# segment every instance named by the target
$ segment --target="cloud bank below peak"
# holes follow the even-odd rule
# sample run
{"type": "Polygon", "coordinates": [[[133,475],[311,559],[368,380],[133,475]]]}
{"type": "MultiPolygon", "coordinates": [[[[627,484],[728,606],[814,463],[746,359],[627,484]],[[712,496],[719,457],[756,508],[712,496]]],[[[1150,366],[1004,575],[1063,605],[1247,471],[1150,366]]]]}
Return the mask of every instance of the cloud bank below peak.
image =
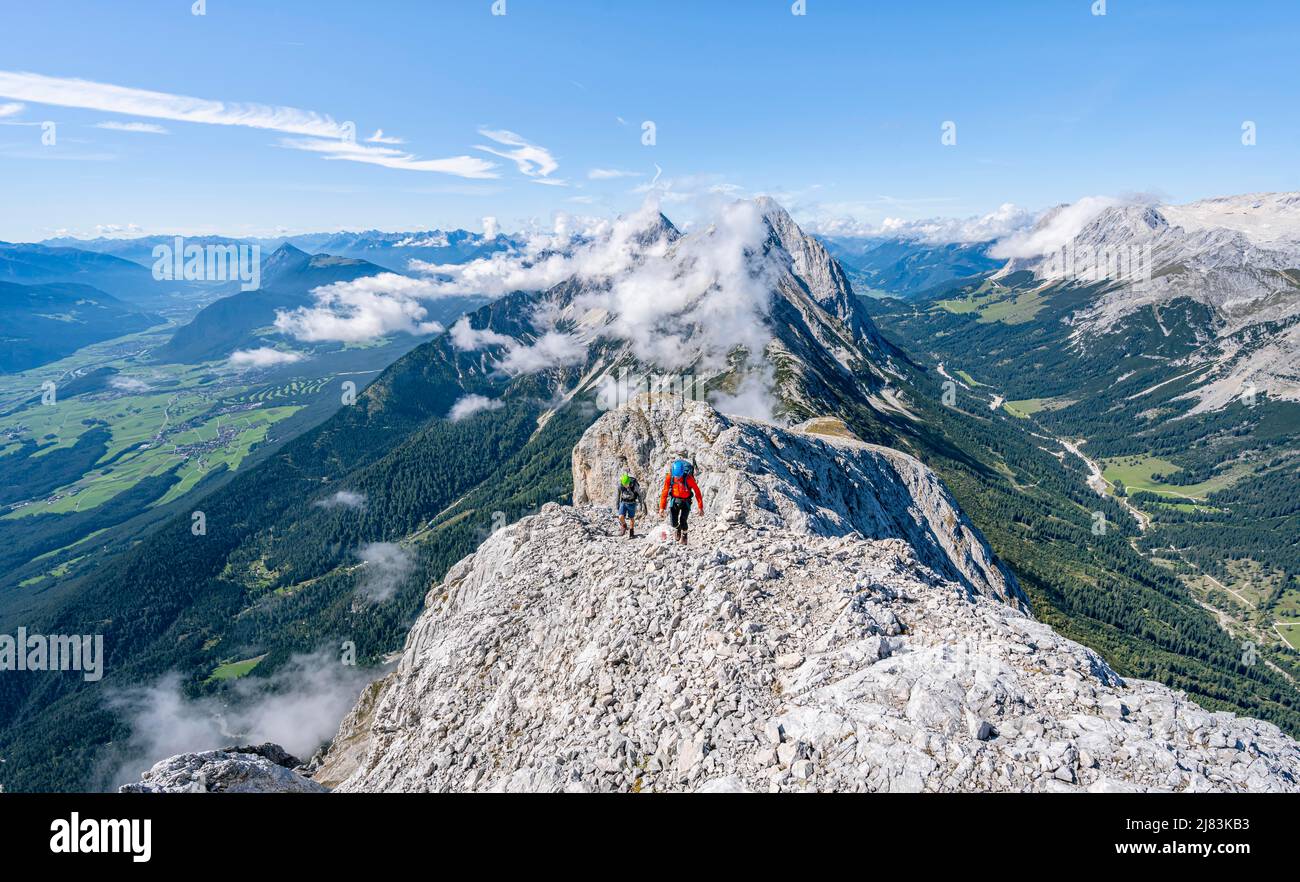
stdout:
{"type": "Polygon", "coordinates": [[[810,230],[822,236],[858,238],[892,238],[913,240],[932,245],[979,243],[1003,239],[1032,228],[1040,214],[1010,203],[1004,203],[997,209],[986,214],[967,217],[935,217],[911,220],[888,216],[877,224],[861,221],[851,217],[815,218],[805,224],[810,230]]]}

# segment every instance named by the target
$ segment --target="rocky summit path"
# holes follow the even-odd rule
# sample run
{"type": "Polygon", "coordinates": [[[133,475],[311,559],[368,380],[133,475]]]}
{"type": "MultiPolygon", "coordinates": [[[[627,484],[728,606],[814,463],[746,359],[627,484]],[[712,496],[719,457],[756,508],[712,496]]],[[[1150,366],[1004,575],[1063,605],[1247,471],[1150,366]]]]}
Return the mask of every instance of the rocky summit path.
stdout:
{"type": "Polygon", "coordinates": [[[156,766],[137,789],[336,789],[342,791],[1205,791],[1300,791],[1300,746],[1272,724],[1202,709],[1182,694],[1151,682],[1122,679],[1096,654],[1032,618],[1020,589],[932,472],[908,455],[856,441],[831,419],[791,429],[722,416],[704,403],[645,395],[593,424],[573,451],[574,506],[553,505],[496,532],[432,588],[395,671],[368,687],[325,753],[306,770],[312,779],[244,749],[171,758],[156,766]],[[653,517],[637,539],[620,538],[609,502],[618,473],[631,469],[653,492],[668,463],[678,455],[694,460],[707,512],[692,522],[691,546],[669,542],[653,517]]]}
{"type": "Polygon", "coordinates": [[[1155,683],[1122,679],[1094,652],[1061,636],[1026,613],[1019,590],[928,469],[906,455],[857,442],[722,417],[705,404],[640,400],[597,421],[574,450],[575,506],[553,505],[494,534],[431,591],[396,671],[369,689],[342,728],[314,779],[343,791],[779,791],[1300,790],[1300,746],[1269,723],[1203,710],[1184,696],[1155,683]],[[662,541],[656,525],[635,540],[621,539],[607,503],[613,475],[626,466],[652,481],[674,454],[685,452],[696,461],[710,511],[693,524],[689,548],[662,541]]]}

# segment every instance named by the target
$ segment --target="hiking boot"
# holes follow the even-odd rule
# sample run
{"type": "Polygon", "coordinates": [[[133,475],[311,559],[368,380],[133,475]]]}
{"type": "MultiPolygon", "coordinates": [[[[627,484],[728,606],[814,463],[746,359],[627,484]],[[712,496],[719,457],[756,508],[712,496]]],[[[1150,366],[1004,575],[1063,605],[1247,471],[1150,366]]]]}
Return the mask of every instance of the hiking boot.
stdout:
{"type": "Polygon", "coordinates": [[[626,535],[628,531],[628,528],[626,524],[620,524],[620,536],[626,535]]]}
{"type": "Polygon", "coordinates": [[[630,528],[628,531],[628,539],[632,539],[636,538],[634,528],[630,528]]]}

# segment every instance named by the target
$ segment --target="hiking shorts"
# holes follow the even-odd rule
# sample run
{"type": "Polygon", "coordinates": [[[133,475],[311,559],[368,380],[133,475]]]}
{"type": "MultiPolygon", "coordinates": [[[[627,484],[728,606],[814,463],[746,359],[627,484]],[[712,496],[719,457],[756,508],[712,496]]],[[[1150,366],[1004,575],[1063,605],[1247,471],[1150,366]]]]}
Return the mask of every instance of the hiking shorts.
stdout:
{"type": "Polygon", "coordinates": [[[671,523],[674,529],[688,531],[688,519],[690,511],[691,498],[671,498],[669,507],[671,523]]]}
{"type": "Polygon", "coordinates": [[[620,502],[618,506],[618,515],[621,517],[636,519],[637,503],[633,502],[620,502]]]}

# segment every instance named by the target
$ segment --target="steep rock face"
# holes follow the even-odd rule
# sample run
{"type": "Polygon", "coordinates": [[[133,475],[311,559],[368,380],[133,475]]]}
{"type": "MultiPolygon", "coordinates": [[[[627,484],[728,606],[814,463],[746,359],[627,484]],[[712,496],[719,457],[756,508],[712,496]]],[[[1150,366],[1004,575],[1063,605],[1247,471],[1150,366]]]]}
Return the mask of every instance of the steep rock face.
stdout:
{"type": "Polygon", "coordinates": [[[826,421],[824,434],[815,434],[819,420],[788,430],[757,421],[726,417],[702,402],[685,401],[674,395],[644,395],[593,424],[573,450],[574,505],[607,505],[622,471],[637,475],[656,504],[668,463],[679,455],[694,461],[708,516],[695,522],[710,535],[739,524],[831,536],[855,533],[870,539],[901,538],[913,547],[922,562],[971,591],[1018,603],[1024,599],[1013,577],[994,561],[992,552],[938,478],[916,459],[899,451],[854,440],[836,421],[826,421]]]}
{"type": "MultiPolygon", "coordinates": [[[[721,418],[700,405],[668,413],[645,401],[598,420],[575,452],[575,507],[554,505],[497,532],[431,591],[397,669],[365,696],[341,729],[348,736],[315,773],[344,791],[947,790],[1300,790],[1300,747],[1270,724],[1202,710],[1177,692],[1143,681],[1124,682],[1095,653],[1052,632],[992,589],[995,571],[937,556],[924,540],[925,509],[938,515],[947,496],[933,484],[930,499],[892,510],[909,470],[886,451],[721,418]],[[640,467],[660,467],[659,452],[678,443],[692,445],[711,510],[683,548],[652,520],[635,540],[620,537],[606,500],[621,454],[640,467]],[[899,531],[883,538],[864,538],[857,523],[899,531]],[[832,479],[870,484],[851,492],[831,488],[832,479]],[[797,495],[811,488],[824,494],[816,504],[797,495]]],[[[909,480],[927,485],[918,463],[909,480]]]]}

